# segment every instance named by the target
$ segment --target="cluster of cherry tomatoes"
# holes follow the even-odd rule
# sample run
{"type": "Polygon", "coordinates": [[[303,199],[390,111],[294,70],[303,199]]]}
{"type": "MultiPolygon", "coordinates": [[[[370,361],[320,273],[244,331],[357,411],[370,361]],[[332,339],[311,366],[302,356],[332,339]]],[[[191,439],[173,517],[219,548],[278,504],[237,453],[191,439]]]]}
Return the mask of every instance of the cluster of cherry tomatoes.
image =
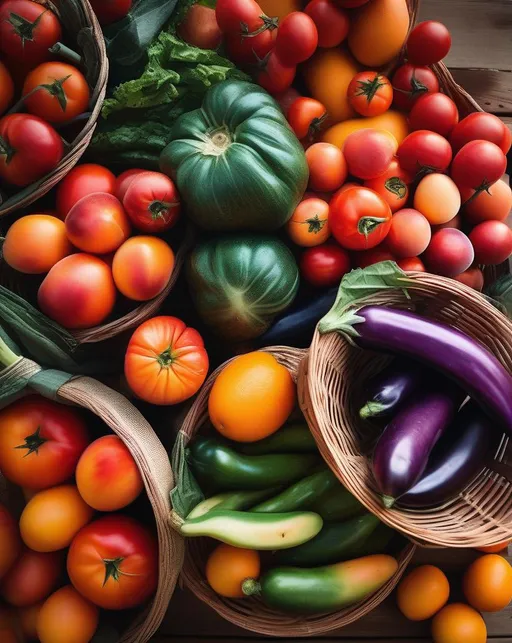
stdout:
{"type": "Polygon", "coordinates": [[[299,246],[308,247],[301,259],[302,277],[315,286],[333,286],[353,267],[364,267],[385,260],[395,260],[405,270],[423,270],[455,278],[477,289],[483,287],[483,275],[478,266],[500,264],[512,254],[512,232],[505,222],[512,208],[512,191],[502,178],[506,169],[506,153],[511,149],[512,135],[502,121],[491,114],[476,111],[460,121],[457,107],[450,97],[440,92],[436,76],[429,67],[417,66],[435,64],[449,51],[451,41],[448,30],[438,22],[421,23],[412,31],[407,44],[408,61],[397,69],[392,82],[378,71],[359,72],[348,86],[348,99],[354,110],[364,117],[381,116],[392,104],[408,112],[409,135],[399,141],[388,130],[369,127],[352,131],[339,146],[314,140],[328,118],[327,110],[317,99],[298,97],[286,108],[288,121],[305,148],[310,171],[310,190],[296,209],[287,227],[290,238],[299,246]]]}
{"type": "Polygon", "coordinates": [[[58,186],[56,196],[57,212],[27,215],[14,222],[7,232],[3,248],[4,259],[14,269],[25,274],[46,275],[39,287],[38,302],[42,311],[65,328],[71,329],[90,328],[103,322],[113,311],[118,291],[129,300],[141,302],[153,299],[165,289],[172,275],[175,263],[174,251],[166,241],[154,235],[165,232],[175,225],[179,217],[181,205],[174,183],[164,174],[136,169],[128,170],[116,178],[106,167],[85,163],[74,168],[58,186]],[[141,233],[131,237],[133,229],[141,233]]]}
{"type": "Polygon", "coordinates": [[[4,0],[0,5],[0,57],[0,106],[0,141],[0,182],[8,186],[24,187],[40,179],[57,167],[65,153],[65,144],[58,130],[62,126],[68,124],[88,110],[90,91],[86,78],[77,67],[67,63],[56,61],[52,49],[62,38],[62,28],[57,16],[48,8],[30,0],[4,0]],[[16,104],[12,105],[17,95],[20,99],[16,104]]]}
{"type": "Polygon", "coordinates": [[[18,522],[4,506],[0,505],[0,596],[13,610],[15,618],[9,623],[18,623],[27,640],[38,640],[42,642],[90,640],[97,628],[101,609],[109,610],[131,609],[146,602],[156,590],[158,579],[158,543],[152,530],[125,513],[109,513],[125,509],[143,493],[143,481],[136,462],[123,442],[115,435],[109,434],[92,441],[87,423],[77,410],[37,396],[31,396],[15,403],[0,412],[0,468],[6,480],[23,488],[26,502],[18,522]]]}

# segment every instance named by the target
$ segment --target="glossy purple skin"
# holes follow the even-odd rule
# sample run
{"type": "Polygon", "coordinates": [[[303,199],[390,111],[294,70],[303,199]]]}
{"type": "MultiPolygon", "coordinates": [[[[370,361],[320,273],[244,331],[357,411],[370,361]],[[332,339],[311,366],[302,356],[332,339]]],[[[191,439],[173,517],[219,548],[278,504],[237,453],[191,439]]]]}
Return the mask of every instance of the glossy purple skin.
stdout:
{"type": "Polygon", "coordinates": [[[390,417],[419,387],[423,378],[421,366],[409,360],[397,358],[370,381],[367,390],[367,401],[360,411],[360,415],[364,418],[383,417],[390,417]]]}
{"type": "Polygon", "coordinates": [[[385,307],[367,306],[357,311],[357,315],[364,319],[364,323],[354,323],[354,328],[360,335],[354,339],[360,347],[408,356],[418,360],[450,377],[459,385],[493,417],[502,424],[503,428],[512,434],[512,377],[488,349],[463,333],[447,325],[424,318],[413,313],[385,307]]]}
{"type": "Polygon", "coordinates": [[[442,434],[448,427],[452,421],[465,396],[460,389],[443,379],[437,382],[433,381],[427,384],[422,391],[415,394],[404,406],[387,426],[376,445],[373,456],[373,472],[379,488],[383,495],[385,506],[392,506],[393,500],[399,498],[415,485],[425,471],[431,451],[442,434]]]}
{"type": "Polygon", "coordinates": [[[495,423],[471,400],[460,411],[434,449],[426,471],[417,484],[399,500],[400,505],[413,508],[423,508],[443,503],[462,491],[466,486],[484,467],[492,445],[498,443],[498,436],[495,432],[495,423]]]}

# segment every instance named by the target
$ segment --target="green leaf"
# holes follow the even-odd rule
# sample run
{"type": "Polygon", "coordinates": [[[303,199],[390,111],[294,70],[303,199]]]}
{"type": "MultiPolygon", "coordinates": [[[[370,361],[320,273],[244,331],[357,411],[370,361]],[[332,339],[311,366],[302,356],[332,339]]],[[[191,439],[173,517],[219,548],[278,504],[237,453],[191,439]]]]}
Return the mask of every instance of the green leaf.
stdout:
{"type": "Polygon", "coordinates": [[[198,484],[189,467],[186,459],[185,436],[179,432],[172,453],[172,469],[175,477],[176,487],[170,491],[170,497],[173,510],[184,520],[194,507],[204,500],[204,496],[198,484]]]}
{"type": "Polygon", "coordinates": [[[364,320],[357,314],[357,307],[366,297],[386,289],[401,289],[407,294],[406,287],[414,282],[392,261],[385,261],[370,266],[366,268],[353,270],[342,279],[336,300],[332,308],[326,316],[320,320],[318,327],[320,333],[324,334],[335,331],[343,333],[349,339],[358,335],[354,325],[364,320]]]}

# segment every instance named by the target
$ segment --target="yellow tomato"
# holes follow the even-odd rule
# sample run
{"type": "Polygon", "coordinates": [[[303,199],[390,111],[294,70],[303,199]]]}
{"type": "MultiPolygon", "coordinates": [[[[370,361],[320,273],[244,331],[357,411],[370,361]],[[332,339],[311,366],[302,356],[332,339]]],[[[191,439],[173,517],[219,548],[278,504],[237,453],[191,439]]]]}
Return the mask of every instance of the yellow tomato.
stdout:
{"type": "Polygon", "coordinates": [[[479,613],[467,605],[459,603],[454,603],[443,608],[434,618],[432,624],[432,636],[434,643],[486,643],[487,639],[487,631],[485,623],[483,619],[479,613]]]}
{"type": "Polygon", "coordinates": [[[68,585],[58,590],[47,599],[40,610],[37,619],[37,632],[41,643],[89,643],[97,628],[99,620],[99,609],[78,593],[72,586],[68,585]]]}
{"type": "Polygon", "coordinates": [[[489,554],[480,557],[471,564],[467,570],[463,582],[463,589],[467,600],[477,611],[494,612],[504,609],[512,599],[512,568],[505,558],[496,554],[489,554]]]}
{"type": "Polygon", "coordinates": [[[422,621],[430,618],[440,610],[448,601],[450,590],[449,582],[444,573],[438,568],[431,565],[424,565],[415,569],[402,580],[397,591],[397,605],[406,618],[413,621],[422,621]]]}
{"type": "Polygon", "coordinates": [[[276,16],[281,20],[289,14],[295,11],[302,11],[302,4],[300,0],[259,0],[258,3],[260,7],[267,16],[272,17],[276,16]]]}
{"type": "Polygon", "coordinates": [[[222,596],[230,598],[243,598],[244,594],[242,590],[242,585],[245,580],[250,578],[257,579],[260,573],[260,558],[258,552],[251,550],[238,548],[225,544],[220,544],[212,553],[207,561],[206,570],[206,576],[209,584],[216,593],[222,596]]]}
{"type": "Polygon", "coordinates": [[[459,190],[451,178],[443,174],[436,173],[427,175],[422,179],[417,187],[414,199],[414,208],[423,214],[432,225],[438,225],[446,223],[453,219],[459,211],[461,206],[461,199],[459,190]]]}
{"type": "Polygon", "coordinates": [[[388,111],[376,117],[350,119],[333,126],[323,134],[322,140],[335,145],[342,149],[346,139],[349,135],[355,131],[370,128],[386,130],[392,134],[400,145],[401,143],[409,133],[409,129],[406,115],[393,110],[388,111]]]}

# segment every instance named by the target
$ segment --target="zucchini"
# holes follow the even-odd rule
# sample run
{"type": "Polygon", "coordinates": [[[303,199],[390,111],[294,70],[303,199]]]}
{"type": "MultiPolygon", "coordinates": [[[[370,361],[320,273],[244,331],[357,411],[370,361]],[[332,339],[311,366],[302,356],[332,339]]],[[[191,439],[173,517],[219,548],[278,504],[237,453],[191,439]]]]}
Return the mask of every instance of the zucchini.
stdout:
{"type": "Polygon", "coordinates": [[[294,424],[285,426],[273,434],[262,440],[256,442],[240,445],[239,450],[246,455],[263,455],[277,453],[317,453],[317,446],[309,427],[305,424],[294,424]]]}
{"type": "Polygon", "coordinates": [[[339,482],[330,469],[325,469],[315,473],[295,483],[290,487],[279,494],[253,507],[250,511],[264,513],[276,513],[301,510],[309,508],[316,498],[333,488],[339,486],[339,482]]]}
{"type": "Polygon", "coordinates": [[[298,546],[316,536],[321,530],[323,521],[317,514],[310,512],[298,512],[274,514],[256,514],[244,512],[223,510],[212,510],[204,516],[190,520],[186,520],[181,527],[181,533],[188,537],[207,536],[236,547],[259,550],[275,550],[298,546]]]}
{"type": "Polygon", "coordinates": [[[320,515],[325,521],[332,522],[341,522],[350,518],[361,514],[366,511],[365,507],[346,489],[340,483],[337,487],[329,491],[312,504],[311,509],[320,515]]]}
{"type": "Polygon", "coordinates": [[[280,567],[269,570],[258,581],[254,579],[246,579],[241,587],[247,596],[260,595],[264,602],[270,607],[283,612],[301,614],[312,614],[336,611],[365,599],[384,585],[395,573],[398,567],[397,561],[389,555],[373,555],[333,565],[308,569],[293,567],[280,567]]]}
{"type": "Polygon", "coordinates": [[[319,534],[311,540],[297,547],[278,553],[274,558],[275,564],[306,567],[330,564],[371,554],[384,553],[393,535],[393,530],[381,523],[373,514],[368,513],[362,516],[354,518],[342,523],[326,523],[319,534]]]}
{"type": "Polygon", "coordinates": [[[187,516],[187,520],[200,517],[213,509],[240,510],[248,509],[256,503],[261,501],[273,495],[278,489],[269,489],[253,491],[238,491],[221,493],[204,500],[195,507],[187,516]]]}
{"type": "Polygon", "coordinates": [[[310,470],[321,462],[320,456],[312,454],[275,454],[255,456],[249,456],[238,453],[223,443],[211,438],[197,438],[187,452],[187,460],[194,474],[201,483],[211,488],[222,490],[260,490],[288,485],[302,477],[310,470]]]}

